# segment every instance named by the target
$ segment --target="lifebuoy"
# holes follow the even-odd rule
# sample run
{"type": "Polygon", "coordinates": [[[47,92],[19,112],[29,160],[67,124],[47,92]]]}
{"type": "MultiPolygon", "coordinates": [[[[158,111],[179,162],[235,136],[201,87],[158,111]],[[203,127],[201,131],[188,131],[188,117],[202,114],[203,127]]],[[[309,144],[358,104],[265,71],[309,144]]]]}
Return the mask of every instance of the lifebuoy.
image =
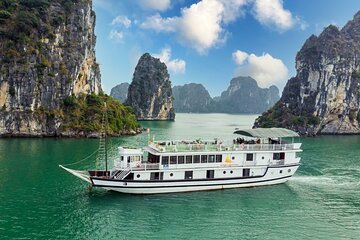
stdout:
{"type": "Polygon", "coordinates": [[[138,168],[142,165],[138,162],[136,165],[138,168]]]}

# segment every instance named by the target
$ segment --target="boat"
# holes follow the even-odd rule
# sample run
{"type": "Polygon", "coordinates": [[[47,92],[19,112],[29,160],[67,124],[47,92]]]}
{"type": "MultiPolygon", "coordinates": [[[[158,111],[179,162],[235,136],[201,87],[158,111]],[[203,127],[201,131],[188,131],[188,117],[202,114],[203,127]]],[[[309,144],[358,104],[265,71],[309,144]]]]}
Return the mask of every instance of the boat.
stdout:
{"type": "Polygon", "coordinates": [[[68,168],[62,165],[58,165],[70,173],[87,182],[93,187],[130,194],[152,194],[196,191],[265,186],[284,183],[291,178],[298,168],[300,164],[301,143],[293,139],[299,139],[299,135],[295,132],[284,128],[258,128],[256,129],[237,129],[234,133],[238,137],[227,143],[219,139],[207,140],[196,139],[198,140],[161,141],[149,140],[148,146],[141,148],[118,147],[118,155],[113,161],[113,167],[108,169],[109,164],[106,156],[105,169],[80,171],[68,168]]]}

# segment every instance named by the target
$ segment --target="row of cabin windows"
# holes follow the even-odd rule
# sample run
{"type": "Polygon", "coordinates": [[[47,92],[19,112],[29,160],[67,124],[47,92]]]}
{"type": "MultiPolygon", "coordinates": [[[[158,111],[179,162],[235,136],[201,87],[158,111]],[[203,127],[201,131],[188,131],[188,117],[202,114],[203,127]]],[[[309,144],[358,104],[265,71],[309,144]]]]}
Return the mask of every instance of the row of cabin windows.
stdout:
{"type": "Polygon", "coordinates": [[[163,165],[174,164],[183,164],[202,163],[207,163],[222,162],[222,155],[189,155],[187,156],[163,156],[162,159],[162,163],[163,165]]]}
{"type": "MultiPolygon", "coordinates": [[[[164,173],[162,172],[151,172],[150,175],[150,180],[163,180],[164,173]]],[[[213,170],[207,170],[206,174],[206,178],[209,179],[213,179],[215,171],[213,170]]],[[[184,179],[193,179],[193,171],[185,171],[184,179]]],[[[250,175],[250,169],[246,168],[248,169],[243,169],[242,174],[243,177],[249,177],[250,175]]],[[[134,178],[134,174],[132,173],[125,178],[128,180],[133,180],[134,178]]],[[[140,174],[137,174],[136,178],[140,178],[140,174]]],[[[173,175],[171,172],[170,174],[171,178],[173,175]]],[[[222,173],[226,174],[226,170],[222,173]]],[[[230,171],[231,175],[233,172],[234,171],[230,171]]]]}

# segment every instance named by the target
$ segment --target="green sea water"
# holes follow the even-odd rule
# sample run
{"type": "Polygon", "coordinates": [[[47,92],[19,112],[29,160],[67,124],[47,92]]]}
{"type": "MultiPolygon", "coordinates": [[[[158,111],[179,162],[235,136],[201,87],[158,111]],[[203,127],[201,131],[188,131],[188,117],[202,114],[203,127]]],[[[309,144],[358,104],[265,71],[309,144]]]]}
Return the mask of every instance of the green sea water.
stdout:
{"type": "MultiPolygon", "coordinates": [[[[89,190],[88,185],[60,169],[57,165],[74,162],[87,156],[97,150],[98,140],[94,139],[0,139],[0,239],[360,239],[360,136],[324,136],[315,138],[304,138],[301,166],[295,175],[285,184],[266,187],[158,195],[130,195],[94,189],[89,190]]],[[[250,127],[256,116],[251,115],[201,114],[177,114],[175,122],[142,122],[143,127],[149,127],[157,139],[210,139],[216,137],[227,139],[233,139],[232,131],[237,127],[250,127]]],[[[146,133],[136,136],[110,139],[113,145],[144,146],[147,141],[146,133]]],[[[96,157],[93,156],[84,161],[71,167],[82,169],[94,166],[96,157]]]]}

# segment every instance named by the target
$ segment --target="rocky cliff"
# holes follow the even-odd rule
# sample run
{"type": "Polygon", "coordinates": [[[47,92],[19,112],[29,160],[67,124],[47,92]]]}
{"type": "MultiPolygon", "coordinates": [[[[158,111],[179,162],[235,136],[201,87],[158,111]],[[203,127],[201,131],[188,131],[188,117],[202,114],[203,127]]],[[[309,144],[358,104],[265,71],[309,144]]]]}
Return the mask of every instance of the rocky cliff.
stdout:
{"type": "Polygon", "coordinates": [[[132,81],[128,90],[128,97],[125,103],[132,106],[136,115],[139,120],[174,120],[175,116],[173,105],[173,101],[171,83],[166,65],[158,59],[153,57],[146,52],[139,60],[134,72],[132,81]]]}
{"type": "Polygon", "coordinates": [[[261,113],[265,111],[274,105],[279,99],[279,89],[275,86],[271,86],[268,88],[260,88],[257,83],[253,78],[249,77],[236,77],[231,80],[230,85],[227,90],[222,93],[220,97],[215,101],[214,106],[215,111],[219,112],[230,113],[261,113]]]}
{"type": "Polygon", "coordinates": [[[122,83],[112,88],[111,91],[110,96],[116,99],[122,103],[124,103],[125,102],[127,98],[128,90],[130,84],[128,83],[122,83]]]}
{"type": "Polygon", "coordinates": [[[355,15],[353,20],[348,22],[341,30],[334,26],[329,26],[318,36],[312,35],[305,43],[296,56],[296,65],[297,75],[288,81],[281,98],[274,108],[265,113],[256,121],[255,126],[278,126],[291,128],[298,131],[303,134],[313,135],[318,134],[360,134],[360,128],[359,126],[360,116],[359,112],[360,102],[360,12],[355,15]]]}
{"type": "Polygon", "coordinates": [[[250,77],[238,77],[231,80],[230,85],[226,91],[222,92],[221,96],[212,98],[203,85],[193,83],[182,86],[175,86],[173,89],[175,111],[180,112],[216,113],[260,113],[272,107],[279,99],[279,90],[275,85],[268,88],[260,88],[255,80],[250,77]]]}
{"type": "Polygon", "coordinates": [[[185,112],[202,113],[206,113],[211,111],[212,103],[212,99],[209,93],[202,84],[190,83],[191,84],[186,84],[182,86],[177,86],[173,87],[174,107],[176,112],[185,112]]]}
{"type": "MultiPolygon", "coordinates": [[[[17,136],[50,136],[67,134],[73,130],[72,125],[64,122],[67,117],[68,109],[65,103],[74,98],[79,98],[79,103],[86,101],[88,95],[101,93],[99,66],[96,62],[95,49],[96,38],[94,34],[95,18],[91,0],[35,0],[27,1],[19,0],[0,1],[0,131],[0,135],[17,136]]],[[[78,117],[86,120],[89,116],[79,113],[78,117]]],[[[78,127],[79,131],[85,130],[78,127]]]]}

